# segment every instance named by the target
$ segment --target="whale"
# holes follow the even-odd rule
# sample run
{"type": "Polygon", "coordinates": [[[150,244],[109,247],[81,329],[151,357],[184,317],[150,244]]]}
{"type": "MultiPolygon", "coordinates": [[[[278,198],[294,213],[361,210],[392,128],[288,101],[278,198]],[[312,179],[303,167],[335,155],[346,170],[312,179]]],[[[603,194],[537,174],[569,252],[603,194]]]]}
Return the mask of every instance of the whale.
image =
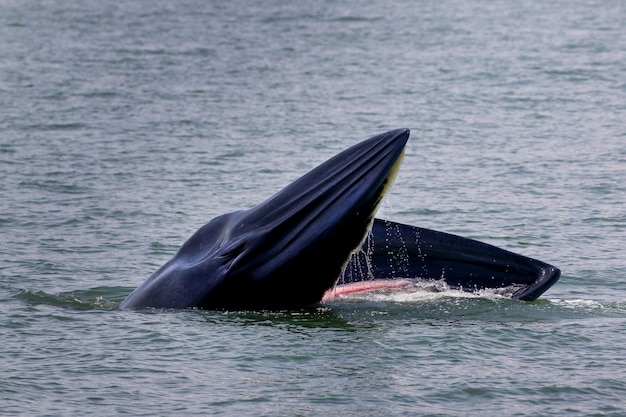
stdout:
{"type": "Polygon", "coordinates": [[[448,288],[469,292],[494,291],[500,295],[524,301],[534,301],[559,280],[561,271],[553,265],[476,240],[440,231],[374,218],[378,207],[394,179],[400,165],[410,133],[408,129],[397,129],[370,138],[347,149],[315,168],[255,207],[218,216],[203,226],[187,240],[173,257],[144,281],[120,303],[121,309],[164,308],[239,309],[296,309],[335,299],[341,295],[393,289],[405,289],[416,281],[443,284],[448,288]]]}
{"type": "Polygon", "coordinates": [[[296,180],[271,197],[251,209],[237,211],[216,217],[196,231],[181,247],[173,257],[144,281],[121,302],[120,309],[164,308],[239,309],[291,309],[305,307],[319,302],[327,290],[334,286],[355,250],[359,249],[371,226],[378,207],[394,179],[401,162],[410,131],[406,129],[396,129],[362,141],[331,158],[296,180]]]}

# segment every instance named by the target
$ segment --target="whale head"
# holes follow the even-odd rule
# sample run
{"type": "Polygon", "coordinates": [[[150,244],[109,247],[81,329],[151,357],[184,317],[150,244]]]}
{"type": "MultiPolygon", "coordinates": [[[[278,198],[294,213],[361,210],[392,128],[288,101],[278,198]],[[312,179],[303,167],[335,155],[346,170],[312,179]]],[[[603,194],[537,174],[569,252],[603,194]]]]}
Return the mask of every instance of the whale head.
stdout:
{"type": "Polygon", "coordinates": [[[370,228],[379,204],[389,188],[400,164],[409,134],[409,129],[398,129],[373,137],[351,147],[328,160],[293,182],[270,198],[253,208],[219,216],[202,227],[187,240],[173,258],[160,268],[130,294],[121,304],[120,308],[131,309],[151,307],[160,308],[253,309],[276,309],[299,308],[319,302],[326,291],[334,285],[352,254],[360,245],[370,228]]]}

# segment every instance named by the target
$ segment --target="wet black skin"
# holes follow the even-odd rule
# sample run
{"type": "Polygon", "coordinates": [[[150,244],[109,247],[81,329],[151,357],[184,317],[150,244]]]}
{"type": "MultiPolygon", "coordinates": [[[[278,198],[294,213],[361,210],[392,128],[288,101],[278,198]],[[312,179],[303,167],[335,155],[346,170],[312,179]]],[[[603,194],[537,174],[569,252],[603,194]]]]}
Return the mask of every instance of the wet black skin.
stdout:
{"type": "Polygon", "coordinates": [[[268,200],[249,210],[234,212],[217,217],[202,227],[185,242],[176,255],[133,291],[120,305],[121,309],[156,308],[255,309],[284,309],[304,307],[318,302],[326,291],[334,285],[355,248],[359,247],[369,229],[378,206],[395,174],[409,136],[409,129],[398,129],[368,139],[340,153],[287,186],[268,200]]]}

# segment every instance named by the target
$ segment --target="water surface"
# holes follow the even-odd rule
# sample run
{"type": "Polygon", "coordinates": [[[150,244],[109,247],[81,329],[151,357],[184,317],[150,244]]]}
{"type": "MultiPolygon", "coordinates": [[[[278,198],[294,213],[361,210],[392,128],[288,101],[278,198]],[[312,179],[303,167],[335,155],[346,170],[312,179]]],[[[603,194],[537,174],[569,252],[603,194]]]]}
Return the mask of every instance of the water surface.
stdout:
{"type": "Polygon", "coordinates": [[[626,411],[626,285],[625,281],[626,203],[626,9],[622,1],[524,2],[400,1],[232,2],[102,2],[86,1],[4,1],[0,7],[0,312],[0,400],[3,415],[329,415],[356,416],[481,415],[623,415],[626,411]],[[535,303],[512,301],[492,294],[468,295],[452,291],[354,296],[305,310],[284,312],[118,311],[118,303],[138,284],[174,254],[186,237],[215,215],[255,205],[319,163],[360,140],[400,126],[413,130],[403,165],[379,216],[474,238],[557,265],[564,271],[561,280],[535,303]]]}

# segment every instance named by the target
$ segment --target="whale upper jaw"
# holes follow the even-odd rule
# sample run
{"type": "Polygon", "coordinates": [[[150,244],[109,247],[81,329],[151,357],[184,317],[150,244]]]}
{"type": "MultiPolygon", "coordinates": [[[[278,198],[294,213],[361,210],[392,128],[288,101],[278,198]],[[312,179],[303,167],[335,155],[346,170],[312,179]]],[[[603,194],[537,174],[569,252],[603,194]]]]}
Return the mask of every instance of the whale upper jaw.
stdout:
{"type": "Polygon", "coordinates": [[[170,308],[282,309],[303,307],[320,301],[326,291],[334,285],[354,250],[358,248],[369,230],[378,206],[389,188],[399,167],[409,135],[409,129],[399,129],[370,138],[340,153],[293,182],[261,204],[249,210],[230,213],[212,220],[188,239],[174,257],[145,281],[123,301],[120,307],[132,309],[149,307],[170,308]]]}

